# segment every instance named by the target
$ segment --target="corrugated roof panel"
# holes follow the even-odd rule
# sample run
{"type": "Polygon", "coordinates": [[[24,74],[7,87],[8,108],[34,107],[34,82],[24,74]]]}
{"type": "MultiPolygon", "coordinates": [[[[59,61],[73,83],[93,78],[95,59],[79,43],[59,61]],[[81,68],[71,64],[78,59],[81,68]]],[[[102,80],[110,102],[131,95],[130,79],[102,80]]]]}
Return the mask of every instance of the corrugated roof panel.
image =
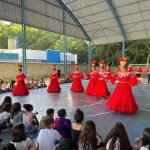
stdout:
{"type": "Polygon", "coordinates": [[[80,16],[80,18],[86,16],[94,14],[100,13],[104,11],[107,11],[109,9],[106,3],[104,2],[100,2],[102,3],[95,3],[95,5],[92,5],[92,4],[88,7],[89,6],[85,7],[82,7],[82,10],[81,8],[79,9],[74,9],[77,11],[74,11],[74,14],[78,16],[80,16]]]}
{"type": "Polygon", "coordinates": [[[96,38],[91,41],[96,45],[109,43],[118,42],[122,41],[122,36],[120,35],[116,35],[114,36],[115,35],[107,37],[96,38]]]}
{"type": "Polygon", "coordinates": [[[3,21],[4,20],[17,23],[21,23],[21,11],[20,7],[16,6],[6,3],[5,3],[1,1],[0,2],[0,17],[3,21]]]}
{"type": "Polygon", "coordinates": [[[150,0],[145,0],[147,1],[138,2],[139,5],[141,10],[145,10],[150,9],[150,0]]]}
{"type": "Polygon", "coordinates": [[[134,13],[139,12],[139,7],[137,3],[136,4],[132,4],[127,6],[116,8],[117,12],[118,12],[119,16],[121,16],[134,13]]]}
{"type": "Polygon", "coordinates": [[[116,7],[125,6],[126,5],[130,5],[132,3],[137,3],[137,0],[113,0],[113,2],[115,6],[116,7]]]}
{"type": "Polygon", "coordinates": [[[150,20],[150,10],[148,11],[140,13],[143,15],[143,19],[146,20],[150,20]]]}
{"type": "Polygon", "coordinates": [[[143,39],[148,38],[148,37],[145,31],[138,31],[134,32],[128,33],[128,37],[130,40],[143,39]]]}
{"type": "Polygon", "coordinates": [[[144,26],[143,22],[139,22],[141,23],[132,24],[124,26],[126,30],[126,32],[131,32],[143,29],[143,31],[145,27],[144,26]]]}
{"type": "Polygon", "coordinates": [[[123,24],[126,24],[134,22],[138,22],[142,20],[141,14],[139,11],[138,13],[126,16],[120,17],[122,21],[123,24]]]}
{"type": "Polygon", "coordinates": [[[4,1],[8,2],[12,2],[13,1],[13,5],[14,4],[21,6],[21,0],[6,0],[4,1]]]}

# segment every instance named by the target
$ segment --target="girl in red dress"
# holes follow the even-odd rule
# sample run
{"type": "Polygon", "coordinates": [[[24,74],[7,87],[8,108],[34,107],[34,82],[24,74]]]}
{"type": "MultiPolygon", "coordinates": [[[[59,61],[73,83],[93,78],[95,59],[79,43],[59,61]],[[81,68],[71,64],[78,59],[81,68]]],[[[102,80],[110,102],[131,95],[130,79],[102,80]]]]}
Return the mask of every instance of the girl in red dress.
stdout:
{"type": "Polygon", "coordinates": [[[129,65],[128,68],[127,72],[130,73],[132,73],[134,71],[132,67],[131,69],[131,65],[129,65]]]}
{"type": "Polygon", "coordinates": [[[58,73],[56,69],[56,65],[54,64],[52,64],[53,70],[53,72],[50,77],[50,83],[47,90],[49,93],[58,92],[62,91],[61,90],[61,89],[59,85],[58,78],[59,78],[58,73]]]}
{"type": "Polygon", "coordinates": [[[90,78],[90,80],[86,89],[85,93],[91,95],[93,95],[93,90],[95,86],[97,81],[98,81],[99,74],[95,67],[96,63],[96,61],[92,61],[94,62],[91,62],[92,66],[92,70],[88,75],[90,78]]]}
{"type": "Polygon", "coordinates": [[[105,79],[107,76],[105,72],[104,66],[105,62],[106,61],[100,61],[99,63],[100,67],[99,76],[98,80],[95,86],[93,92],[94,90],[93,95],[101,98],[102,98],[106,97],[110,95],[110,93],[107,86],[105,79]]]}
{"type": "Polygon", "coordinates": [[[142,77],[141,76],[141,72],[142,74],[143,70],[140,66],[137,66],[135,70],[135,73],[138,78],[142,77]]]}
{"type": "Polygon", "coordinates": [[[131,113],[136,113],[138,109],[138,106],[136,102],[132,93],[131,85],[132,86],[137,85],[138,83],[137,77],[132,75],[126,71],[125,65],[127,61],[127,58],[119,58],[119,59],[121,66],[120,72],[114,77],[118,79],[118,84],[117,84],[115,89],[113,93],[110,98],[109,98],[105,104],[108,109],[117,112],[126,113],[130,114],[131,113]]]}
{"type": "Polygon", "coordinates": [[[19,64],[18,63],[19,73],[16,77],[18,81],[12,92],[14,96],[22,96],[30,94],[29,93],[28,87],[26,85],[24,79],[25,81],[26,77],[22,71],[22,66],[23,65],[19,64]]]}
{"type": "Polygon", "coordinates": [[[81,80],[82,78],[83,80],[83,75],[78,69],[78,64],[74,64],[75,70],[72,74],[69,75],[70,78],[73,79],[73,82],[70,90],[73,92],[83,92],[84,90],[81,80]]]}

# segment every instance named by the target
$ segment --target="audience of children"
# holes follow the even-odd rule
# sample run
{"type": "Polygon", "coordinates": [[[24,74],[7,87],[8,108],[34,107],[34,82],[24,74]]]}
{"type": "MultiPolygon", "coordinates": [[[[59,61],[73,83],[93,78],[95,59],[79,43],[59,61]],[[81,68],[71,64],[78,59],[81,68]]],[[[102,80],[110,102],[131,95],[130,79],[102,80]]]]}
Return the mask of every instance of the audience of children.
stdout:
{"type": "MultiPolygon", "coordinates": [[[[26,111],[22,111],[20,102],[17,102],[12,105],[11,97],[7,96],[4,100],[0,106],[0,131],[12,127],[11,132],[12,132],[12,138],[10,143],[5,145],[0,145],[0,150],[31,150],[33,147],[33,150],[150,150],[150,128],[145,128],[142,135],[136,139],[136,143],[142,143],[142,146],[138,148],[133,148],[130,142],[124,125],[120,123],[116,123],[109,132],[104,142],[103,142],[101,137],[96,131],[95,123],[90,120],[83,124],[84,114],[80,109],[77,109],[74,115],[74,121],[71,126],[71,121],[68,119],[66,119],[66,110],[62,109],[58,110],[58,118],[56,118],[54,123],[54,109],[50,108],[46,110],[46,116],[42,117],[39,128],[39,132],[35,142],[33,142],[29,137],[28,139],[26,133],[33,133],[38,131],[38,121],[36,117],[36,114],[32,112],[34,107],[30,104],[24,104],[23,106],[26,111]]],[[[11,130],[9,130],[4,132],[7,132],[11,130]]]]}
{"type": "MultiPolygon", "coordinates": [[[[30,80],[26,80],[26,82],[25,82],[27,85],[29,89],[34,89],[47,87],[47,86],[44,79],[42,77],[41,79],[37,80],[39,79],[35,80],[34,79],[30,80]]],[[[0,94],[12,91],[13,87],[14,88],[16,81],[12,80],[11,82],[10,80],[10,84],[6,79],[5,81],[2,79],[0,79],[0,94]]]]}

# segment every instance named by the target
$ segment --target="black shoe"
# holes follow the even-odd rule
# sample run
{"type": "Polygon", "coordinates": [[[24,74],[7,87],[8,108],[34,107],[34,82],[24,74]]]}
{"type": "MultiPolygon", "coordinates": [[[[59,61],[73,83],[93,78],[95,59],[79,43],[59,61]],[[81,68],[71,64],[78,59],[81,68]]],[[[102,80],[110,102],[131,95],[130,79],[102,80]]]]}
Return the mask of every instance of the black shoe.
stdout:
{"type": "Polygon", "coordinates": [[[4,139],[0,139],[0,144],[3,140],[4,139]]]}

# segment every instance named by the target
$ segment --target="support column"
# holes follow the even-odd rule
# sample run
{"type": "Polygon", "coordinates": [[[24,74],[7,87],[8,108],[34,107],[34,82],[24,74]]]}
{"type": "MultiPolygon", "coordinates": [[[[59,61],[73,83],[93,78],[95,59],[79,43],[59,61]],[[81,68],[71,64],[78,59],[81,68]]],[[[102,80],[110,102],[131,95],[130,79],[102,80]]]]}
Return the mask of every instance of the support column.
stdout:
{"type": "Polygon", "coordinates": [[[23,71],[26,76],[27,76],[27,69],[26,54],[26,32],[25,17],[24,7],[25,3],[24,5],[24,0],[21,0],[21,7],[22,5],[21,9],[22,21],[22,59],[23,71]]]}
{"type": "Polygon", "coordinates": [[[122,57],[125,57],[125,38],[123,36],[122,47],[122,57]]]}
{"type": "Polygon", "coordinates": [[[67,54],[66,56],[67,50],[67,40],[66,27],[66,12],[67,11],[63,10],[63,27],[64,41],[64,73],[66,77],[67,73],[67,54]]]}
{"type": "Polygon", "coordinates": [[[88,71],[92,70],[91,69],[91,49],[92,45],[91,41],[88,41],[88,71]]]}

